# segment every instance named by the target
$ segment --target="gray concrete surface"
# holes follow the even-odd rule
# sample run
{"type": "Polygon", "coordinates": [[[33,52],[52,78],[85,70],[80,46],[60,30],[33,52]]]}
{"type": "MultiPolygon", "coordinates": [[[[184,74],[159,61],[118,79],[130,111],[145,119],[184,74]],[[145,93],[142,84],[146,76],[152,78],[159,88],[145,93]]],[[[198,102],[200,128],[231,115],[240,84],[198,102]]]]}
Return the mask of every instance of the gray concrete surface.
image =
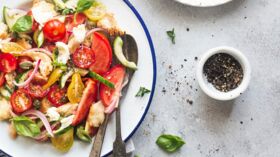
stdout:
{"type": "Polygon", "coordinates": [[[231,3],[222,6],[211,8],[195,8],[182,5],[171,0],[130,0],[143,17],[149,29],[154,42],[157,57],[158,73],[157,86],[152,105],[144,122],[133,137],[136,148],[136,153],[141,157],[163,157],[167,156],[182,157],[280,157],[280,106],[279,102],[280,94],[280,0],[235,0],[231,3]],[[242,51],[248,57],[252,67],[252,79],[248,90],[236,100],[228,102],[221,102],[210,99],[200,90],[195,80],[195,69],[197,62],[194,58],[202,55],[207,49],[222,45],[232,46],[242,51]],[[166,153],[159,149],[155,142],[158,136],[164,132],[181,136],[185,139],[186,143],[178,152],[171,154],[166,153]],[[174,27],[176,32],[176,44],[172,45],[165,32],[174,27]]]}

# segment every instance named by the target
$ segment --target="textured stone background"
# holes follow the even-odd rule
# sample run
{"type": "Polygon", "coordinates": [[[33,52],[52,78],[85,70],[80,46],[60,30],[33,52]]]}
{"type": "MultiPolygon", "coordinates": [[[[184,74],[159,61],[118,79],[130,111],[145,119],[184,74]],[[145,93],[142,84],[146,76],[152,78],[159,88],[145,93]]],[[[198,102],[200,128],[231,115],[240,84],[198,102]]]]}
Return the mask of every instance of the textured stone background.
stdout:
{"type": "Polygon", "coordinates": [[[163,157],[168,156],[183,157],[279,157],[280,151],[280,106],[279,102],[280,96],[280,52],[280,0],[235,0],[231,3],[222,6],[211,8],[195,8],[182,5],[171,0],[132,0],[132,4],[136,7],[144,19],[152,35],[157,55],[158,75],[156,91],[149,113],[140,128],[133,137],[136,148],[136,153],[143,157],[163,157]],[[228,102],[221,102],[213,100],[203,94],[195,80],[195,69],[197,62],[194,58],[200,56],[209,49],[221,45],[232,46],[242,51],[248,57],[252,67],[252,79],[248,90],[236,100],[228,102]],[[179,151],[171,155],[160,150],[155,143],[158,136],[163,133],[169,133],[179,135],[185,139],[186,143],[179,151]],[[176,32],[176,44],[172,45],[165,32],[174,27],[176,32]]]}

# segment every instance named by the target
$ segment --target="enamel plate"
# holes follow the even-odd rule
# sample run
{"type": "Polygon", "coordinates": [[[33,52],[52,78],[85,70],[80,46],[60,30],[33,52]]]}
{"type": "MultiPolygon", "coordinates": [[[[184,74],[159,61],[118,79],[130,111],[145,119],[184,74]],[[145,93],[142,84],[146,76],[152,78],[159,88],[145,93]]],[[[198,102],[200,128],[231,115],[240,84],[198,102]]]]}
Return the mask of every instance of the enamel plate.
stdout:
{"type": "Polygon", "coordinates": [[[174,0],[184,4],[192,6],[201,7],[211,7],[221,5],[229,2],[233,0],[174,0]]]}
{"type": "MultiPolygon", "coordinates": [[[[156,62],[153,44],[151,38],[142,18],[128,0],[99,0],[105,4],[110,12],[114,13],[120,27],[135,38],[138,46],[139,55],[138,68],[132,79],[126,96],[121,103],[121,110],[122,114],[121,118],[123,139],[128,140],[138,128],[143,120],[149,108],[153,96],[156,78],[156,62]],[[146,95],[142,98],[136,98],[135,95],[140,87],[141,86],[151,89],[151,93],[146,95]]],[[[8,123],[4,122],[0,122],[0,129],[1,127],[0,136],[1,141],[0,144],[0,156],[2,156],[1,150],[13,157],[21,157],[25,156],[32,157],[73,157],[88,157],[91,150],[92,144],[83,143],[76,139],[73,146],[69,152],[65,153],[61,153],[54,149],[50,142],[42,143],[23,137],[19,137],[13,141],[8,134],[8,123]]],[[[112,152],[112,147],[115,136],[115,115],[113,114],[110,119],[104,141],[102,152],[102,156],[106,156],[112,152]]],[[[25,9],[30,8],[32,1],[30,0],[11,0],[13,1],[3,0],[0,5],[0,8],[7,6],[11,8],[16,8],[25,9]]]]}

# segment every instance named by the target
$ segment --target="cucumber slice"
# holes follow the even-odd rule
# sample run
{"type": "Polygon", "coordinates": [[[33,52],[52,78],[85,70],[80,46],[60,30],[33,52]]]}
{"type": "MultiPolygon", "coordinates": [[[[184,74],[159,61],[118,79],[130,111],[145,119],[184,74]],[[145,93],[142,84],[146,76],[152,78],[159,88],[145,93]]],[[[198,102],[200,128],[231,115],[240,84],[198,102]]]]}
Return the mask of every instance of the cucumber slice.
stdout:
{"type": "Polygon", "coordinates": [[[75,72],[79,73],[82,77],[86,76],[89,72],[89,71],[84,69],[78,68],[74,68],[74,72],[75,72]]]}
{"type": "Polygon", "coordinates": [[[65,9],[66,7],[65,3],[61,0],[53,0],[54,3],[57,7],[61,9],[65,9]]]}
{"type": "Polygon", "coordinates": [[[114,52],[119,61],[125,66],[125,67],[130,68],[134,70],[137,70],[137,65],[133,62],[128,61],[125,57],[123,53],[123,48],[122,50],[123,44],[123,39],[122,41],[121,37],[118,36],[114,41],[113,45],[114,47],[114,52]]]}
{"type": "Polygon", "coordinates": [[[9,87],[6,83],[4,86],[5,89],[9,91],[10,95],[11,94],[14,92],[14,88],[9,87]]]}
{"type": "Polygon", "coordinates": [[[34,32],[33,39],[36,44],[38,48],[40,48],[44,42],[44,36],[43,31],[39,30],[37,30],[34,32]]]}
{"type": "Polygon", "coordinates": [[[10,30],[12,30],[13,25],[14,25],[19,18],[25,15],[26,15],[27,12],[23,11],[24,10],[15,9],[11,9],[5,6],[4,5],[3,11],[3,15],[5,23],[7,24],[10,30]]]}
{"type": "Polygon", "coordinates": [[[109,88],[113,88],[114,90],[115,86],[112,82],[111,82],[100,75],[94,72],[90,71],[89,72],[89,76],[97,80],[103,84],[109,87],[109,88]]]}
{"type": "Polygon", "coordinates": [[[63,134],[67,132],[69,130],[73,128],[72,126],[69,126],[65,128],[59,128],[59,129],[54,131],[54,133],[53,131],[54,135],[58,136],[63,134]]]}
{"type": "Polygon", "coordinates": [[[20,74],[17,75],[15,79],[15,80],[17,83],[21,83],[25,81],[27,79],[29,71],[25,71],[27,72],[24,72],[20,74]]]}
{"type": "Polygon", "coordinates": [[[20,68],[26,70],[28,70],[32,68],[33,66],[33,62],[27,61],[23,61],[25,62],[21,62],[19,65],[20,68]]]}
{"type": "Polygon", "coordinates": [[[11,94],[8,90],[3,87],[0,88],[0,93],[5,99],[9,100],[11,96],[11,94]]]}
{"type": "Polygon", "coordinates": [[[70,69],[72,70],[70,70],[63,75],[60,80],[60,88],[64,88],[67,80],[74,74],[74,70],[70,69]]]}

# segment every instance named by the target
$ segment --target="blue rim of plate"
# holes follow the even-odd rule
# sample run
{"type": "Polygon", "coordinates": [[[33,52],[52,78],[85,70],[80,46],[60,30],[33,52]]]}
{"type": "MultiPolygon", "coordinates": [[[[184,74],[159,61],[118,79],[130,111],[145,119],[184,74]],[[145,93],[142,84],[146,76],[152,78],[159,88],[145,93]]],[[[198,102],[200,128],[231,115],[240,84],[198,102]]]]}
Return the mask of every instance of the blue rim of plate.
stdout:
{"type": "MultiPolygon", "coordinates": [[[[145,111],[140,120],[136,126],[130,134],[125,140],[127,142],[134,134],[138,129],[144,120],[145,117],[149,109],[152,102],[152,99],[154,94],[156,82],[157,72],[156,58],[155,51],[153,44],[153,42],[148,29],[143,19],[139,13],[136,9],[129,1],[130,0],[123,0],[126,4],[131,10],[135,15],[141,24],[143,28],[149,43],[152,56],[153,66],[153,80],[152,87],[151,91],[150,96],[147,107],[146,107],[145,111]]],[[[6,153],[0,149],[0,157],[12,157],[6,153]]],[[[110,152],[104,155],[103,157],[109,156],[112,152],[111,150],[110,152]]]]}

